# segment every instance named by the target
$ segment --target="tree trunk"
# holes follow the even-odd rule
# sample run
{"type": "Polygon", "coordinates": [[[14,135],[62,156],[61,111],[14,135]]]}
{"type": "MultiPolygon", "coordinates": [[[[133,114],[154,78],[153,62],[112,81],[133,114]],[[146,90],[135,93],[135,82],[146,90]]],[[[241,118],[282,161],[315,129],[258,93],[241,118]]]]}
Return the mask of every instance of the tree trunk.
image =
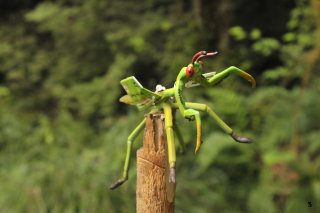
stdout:
{"type": "Polygon", "coordinates": [[[136,198],[136,207],[137,213],[174,213],[174,202],[175,184],[168,183],[168,178],[169,168],[167,154],[167,145],[164,121],[164,114],[146,114],[146,127],[144,135],[144,140],[143,147],[137,151],[137,175],[136,198]]]}

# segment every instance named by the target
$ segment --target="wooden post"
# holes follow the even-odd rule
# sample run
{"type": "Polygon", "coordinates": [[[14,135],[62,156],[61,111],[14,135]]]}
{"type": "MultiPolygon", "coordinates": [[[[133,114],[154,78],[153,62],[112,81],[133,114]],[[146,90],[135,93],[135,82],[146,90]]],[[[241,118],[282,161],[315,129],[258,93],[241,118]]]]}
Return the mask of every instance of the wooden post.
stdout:
{"type": "Polygon", "coordinates": [[[164,114],[146,114],[146,124],[143,147],[137,151],[137,174],[136,197],[136,213],[174,213],[174,204],[175,184],[168,182],[169,167],[167,155],[167,144],[165,127],[164,122],[164,114]]]}

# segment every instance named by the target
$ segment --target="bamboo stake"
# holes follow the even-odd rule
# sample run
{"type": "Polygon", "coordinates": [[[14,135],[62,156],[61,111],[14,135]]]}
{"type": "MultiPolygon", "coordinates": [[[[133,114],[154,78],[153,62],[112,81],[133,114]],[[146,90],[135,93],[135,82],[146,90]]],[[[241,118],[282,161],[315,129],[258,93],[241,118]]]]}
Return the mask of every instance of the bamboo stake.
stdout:
{"type": "Polygon", "coordinates": [[[136,207],[137,213],[174,213],[174,204],[175,184],[171,183],[168,183],[168,178],[169,168],[167,154],[167,147],[166,134],[164,124],[164,114],[146,114],[146,127],[144,135],[144,140],[143,147],[137,151],[137,175],[136,198],[136,207]]]}

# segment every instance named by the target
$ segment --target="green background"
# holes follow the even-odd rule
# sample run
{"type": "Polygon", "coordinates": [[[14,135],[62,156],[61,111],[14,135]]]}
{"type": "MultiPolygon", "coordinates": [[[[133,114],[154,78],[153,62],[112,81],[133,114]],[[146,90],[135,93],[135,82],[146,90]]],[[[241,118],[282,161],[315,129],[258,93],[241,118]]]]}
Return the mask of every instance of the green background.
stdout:
{"type": "MultiPolygon", "coordinates": [[[[236,213],[240,212],[265,213],[287,213],[320,212],[320,130],[319,126],[320,114],[320,0],[314,0],[219,0],[215,1],[203,0],[133,0],[129,1],[93,0],[55,0],[50,1],[36,0],[21,1],[15,0],[1,0],[0,7],[0,212],[7,213],[131,212],[135,212],[135,196],[136,168],[134,156],[128,182],[115,191],[109,191],[108,186],[121,176],[124,161],[127,136],[143,118],[143,112],[139,112],[136,108],[119,103],[118,99],[125,93],[118,81],[133,74],[147,89],[154,90],[157,83],[171,88],[181,68],[189,63],[193,54],[200,50],[219,51],[217,56],[205,59],[205,72],[220,71],[234,65],[246,71],[257,79],[257,89],[252,89],[246,80],[238,76],[231,76],[214,88],[207,89],[199,87],[184,90],[184,100],[209,104],[238,134],[254,138],[255,142],[250,145],[236,143],[220,129],[213,119],[203,116],[203,145],[198,154],[194,155],[196,136],[195,123],[183,119],[177,113],[177,120],[189,148],[186,154],[177,156],[176,212],[206,213],[211,212],[236,213]]],[[[142,145],[141,135],[134,145],[134,151],[142,145]]]]}

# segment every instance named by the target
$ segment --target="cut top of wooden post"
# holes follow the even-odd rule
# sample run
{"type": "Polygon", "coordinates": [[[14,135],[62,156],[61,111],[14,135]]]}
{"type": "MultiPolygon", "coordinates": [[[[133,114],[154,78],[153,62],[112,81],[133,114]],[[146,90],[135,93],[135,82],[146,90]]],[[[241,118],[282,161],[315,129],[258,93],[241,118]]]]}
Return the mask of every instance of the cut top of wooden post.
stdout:
{"type": "Polygon", "coordinates": [[[143,148],[140,148],[137,152],[137,184],[136,189],[137,209],[137,213],[153,213],[157,212],[172,213],[174,212],[174,203],[175,183],[168,183],[169,163],[168,165],[166,135],[164,124],[164,114],[146,114],[146,126],[144,136],[143,148]]]}

